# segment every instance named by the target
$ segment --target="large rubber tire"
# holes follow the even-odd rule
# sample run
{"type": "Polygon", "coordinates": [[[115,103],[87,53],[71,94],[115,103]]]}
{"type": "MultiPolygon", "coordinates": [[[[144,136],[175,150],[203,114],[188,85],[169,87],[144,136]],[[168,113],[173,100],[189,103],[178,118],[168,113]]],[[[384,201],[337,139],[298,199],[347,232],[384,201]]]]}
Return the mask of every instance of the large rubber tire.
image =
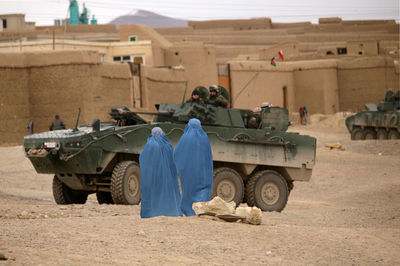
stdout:
{"type": "Polygon", "coordinates": [[[364,129],[363,134],[362,132],[363,139],[368,140],[378,139],[377,138],[377,134],[375,130],[370,128],[366,128],[368,129],[364,129]]]}
{"type": "Polygon", "coordinates": [[[111,179],[111,191],[112,199],[115,204],[134,205],[139,204],[141,198],[140,187],[140,169],[138,163],[131,161],[124,161],[117,164],[114,168],[111,179]]]}
{"type": "Polygon", "coordinates": [[[395,129],[390,129],[388,135],[388,139],[400,139],[400,133],[395,129]]]}
{"type": "Polygon", "coordinates": [[[352,132],[351,133],[351,140],[362,140],[363,138],[363,132],[361,128],[353,128],[352,132]]]}
{"type": "Polygon", "coordinates": [[[380,140],[387,140],[388,138],[388,132],[385,130],[387,129],[381,128],[379,130],[378,128],[377,135],[377,139],[380,140]]]}
{"type": "Polygon", "coordinates": [[[255,206],[259,207],[262,211],[275,211],[279,212],[283,210],[286,205],[288,198],[289,194],[289,190],[288,185],[285,179],[278,173],[274,171],[270,170],[265,170],[257,173],[251,177],[247,183],[246,188],[246,198],[248,206],[255,206]]]}
{"type": "Polygon", "coordinates": [[[97,191],[96,193],[96,197],[99,204],[112,204],[114,203],[112,197],[111,193],[109,192],[97,191]]]}
{"type": "Polygon", "coordinates": [[[89,194],[85,191],[74,190],[70,188],[61,181],[59,179],[57,176],[54,176],[53,181],[52,188],[53,186],[53,195],[56,203],[61,205],[72,204],[85,204],[87,200],[89,194]]]}
{"type": "Polygon", "coordinates": [[[241,176],[234,170],[230,168],[221,167],[223,168],[218,168],[214,170],[213,176],[212,198],[218,196],[224,200],[228,202],[233,201],[238,205],[242,202],[244,195],[244,185],[241,176]]]}

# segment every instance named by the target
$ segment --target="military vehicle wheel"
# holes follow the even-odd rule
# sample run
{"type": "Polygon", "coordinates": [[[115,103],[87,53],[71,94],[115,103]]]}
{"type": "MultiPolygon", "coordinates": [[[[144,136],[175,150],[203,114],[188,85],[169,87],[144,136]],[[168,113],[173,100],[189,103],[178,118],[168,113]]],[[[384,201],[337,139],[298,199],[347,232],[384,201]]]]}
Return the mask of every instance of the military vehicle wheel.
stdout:
{"type": "Polygon", "coordinates": [[[380,140],[384,140],[388,139],[388,135],[387,131],[383,128],[380,128],[377,132],[377,139],[380,140]]]}
{"type": "Polygon", "coordinates": [[[97,200],[99,204],[112,204],[114,203],[110,192],[97,191],[96,194],[97,200]]]}
{"type": "Polygon", "coordinates": [[[362,132],[363,139],[368,140],[378,139],[377,138],[377,134],[375,130],[374,129],[366,128],[368,129],[364,129],[363,134],[362,132]]]}
{"type": "Polygon", "coordinates": [[[53,181],[53,195],[56,203],[61,205],[72,204],[85,204],[87,200],[88,194],[88,193],[84,191],[74,190],[70,188],[61,181],[59,179],[57,176],[54,176],[53,181]]]}
{"type": "Polygon", "coordinates": [[[140,191],[140,170],[139,166],[136,162],[132,161],[124,161],[117,164],[114,168],[111,179],[111,191],[112,199],[115,204],[135,205],[139,204],[141,196],[140,191]]]}
{"type": "Polygon", "coordinates": [[[400,139],[400,133],[395,129],[391,129],[388,134],[388,139],[400,139]]]}
{"type": "Polygon", "coordinates": [[[241,203],[243,199],[244,195],[244,186],[243,181],[240,175],[234,170],[230,168],[218,168],[214,170],[213,176],[214,174],[213,181],[212,194],[212,198],[218,196],[227,202],[234,201],[237,205],[241,203]]]}
{"type": "Polygon", "coordinates": [[[361,128],[353,128],[352,132],[351,133],[351,140],[362,140],[363,138],[363,132],[361,128]]]}
{"type": "Polygon", "coordinates": [[[264,211],[275,211],[279,212],[285,208],[288,199],[289,191],[288,185],[285,179],[278,173],[274,171],[269,170],[265,170],[257,173],[250,178],[246,186],[246,195],[247,203],[250,207],[255,205],[264,211]]]}

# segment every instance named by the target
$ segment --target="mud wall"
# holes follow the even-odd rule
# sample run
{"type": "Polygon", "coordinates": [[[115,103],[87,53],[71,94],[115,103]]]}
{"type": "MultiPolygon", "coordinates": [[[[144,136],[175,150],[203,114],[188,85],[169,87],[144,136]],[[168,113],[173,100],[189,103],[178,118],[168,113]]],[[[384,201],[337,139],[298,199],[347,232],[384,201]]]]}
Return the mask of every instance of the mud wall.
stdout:
{"type": "Polygon", "coordinates": [[[262,103],[267,102],[271,103],[276,106],[284,106],[284,86],[286,89],[286,98],[287,106],[290,112],[294,111],[295,105],[294,91],[295,87],[292,68],[290,67],[280,67],[275,68],[264,63],[244,62],[231,62],[232,100],[234,108],[240,108],[253,109],[260,106],[262,103]],[[251,79],[252,80],[245,89],[243,89],[251,79]]]}
{"type": "Polygon", "coordinates": [[[378,56],[374,57],[369,57],[359,58],[352,60],[338,60],[338,77],[339,95],[340,111],[359,111],[364,109],[364,104],[369,103],[377,103],[384,99],[387,89],[390,88],[395,91],[399,90],[399,83],[400,77],[394,66],[394,60],[389,57],[383,57],[378,56]]]}
{"type": "Polygon", "coordinates": [[[319,60],[314,62],[296,62],[294,69],[295,91],[296,107],[295,111],[298,111],[300,106],[306,106],[309,113],[335,114],[339,108],[339,101],[337,77],[337,65],[335,60],[319,60]]]}
{"type": "MultiPolygon", "coordinates": [[[[142,66],[141,75],[141,96],[143,105],[143,109],[153,111],[155,111],[155,104],[164,103],[181,103],[184,93],[185,89],[185,85],[187,81],[184,69],[162,68],[158,68],[142,66]]],[[[188,87],[186,95],[191,95],[191,91],[188,87]]]]}
{"type": "Polygon", "coordinates": [[[0,54],[0,114],[0,145],[9,144],[22,144],[23,136],[28,134],[26,127],[29,121],[33,121],[35,132],[47,131],[55,114],[59,114],[68,127],[73,127],[79,108],[81,108],[81,123],[91,124],[93,118],[99,118],[103,120],[109,120],[107,113],[112,105],[122,105],[131,106],[131,76],[128,64],[115,65],[117,64],[107,65],[101,64],[97,53],[91,52],[63,52],[0,54]]]}
{"type": "Polygon", "coordinates": [[[231,28],[235,30],[239,30],[262,29],[266,29],[271,28],[271,18],[259,18],[261,19],[238,20],[220,20],[198,21],[188,21],[188,25],[194,29],[206,29],[227,28],[231,28]]]}
{"type": "Polygon", "coordinates": [[[190,44],[188,45],[182,44],[180,45],[176,45],[165,51],[165,64],[172,66],[182,66],[185,70],[185,78],[188,82],[189,95],[194,88],[200,85],[209,87],[208,86],[218,83],[217,71],[216,54],[214,47],[208,47],[198,44],[190,44]]]}
{"type": "Polygon", "coordinates": [[[298,111],[299,106],[306,105],[310,113],[323,113],[327,114],[334,113],[338,108],[339,104],[337,78],[337,65],[335,60],[320,60],[316,62],[299,61],[297,62],[278,62],[276,67],[271,66],[264,63],[236,62],[231,62],[232,95],[235,107],[252,109],[264,102],[268,102],[276,106],[286,106],[290,113],[298,111]],[[245,86],[254,76],[254,78],[249,84],[246,89],[242,91],[245,86]]]}

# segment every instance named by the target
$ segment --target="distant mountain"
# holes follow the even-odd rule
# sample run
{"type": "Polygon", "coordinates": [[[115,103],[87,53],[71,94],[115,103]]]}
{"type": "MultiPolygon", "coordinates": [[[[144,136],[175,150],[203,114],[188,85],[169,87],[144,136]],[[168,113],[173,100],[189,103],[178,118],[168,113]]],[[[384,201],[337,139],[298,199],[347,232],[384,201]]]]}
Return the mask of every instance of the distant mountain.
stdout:
{"type": "Polygon", "coordinates": [[[118,17],[108,23],[115,24],[119,29],[119,25],[124,24],[144,24],[150,27],[187,27],[188,23],[186,20],[172,18],[160,15],[149,11],[141,10],[136,10],[128,14],[118,17]]]}

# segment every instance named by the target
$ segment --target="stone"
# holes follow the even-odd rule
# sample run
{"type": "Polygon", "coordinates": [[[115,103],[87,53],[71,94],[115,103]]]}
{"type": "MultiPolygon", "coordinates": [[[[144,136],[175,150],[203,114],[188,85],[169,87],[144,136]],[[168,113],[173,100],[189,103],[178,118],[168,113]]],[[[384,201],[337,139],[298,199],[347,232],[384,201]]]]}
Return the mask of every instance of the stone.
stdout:
{"type": "Polygon", "coordinates": [[[262,222],[262,213],[261,209],[260,209],[256,207],[249,207],[249,209],[247,209],[247,213],[245,221],[247,223],[255,225],[260,225],[262,222]]]}
{"type": "Polygon", "coordinates": [[[326,143],[324,146],[327,148],[331,149],[330,150],[334,149],[345,150],[345,149],[342,144],[338,143],[326,143]]]}
{"type": "Polygon", "coordinates": [[[216,196],[211,201],[205,202],[197,202],[192,204],[192,207],[196,214],[197,215],[211,215],[213,216],[227,214],[234,214],[236,205],[235,202],[231,201],[232,202],[226,202],[222,199],[220,197],[216,196]]]}
{"type": "Polygon", "coordinates": [[[235,213],[236,215],[245,217],[244,222],[247,223],[255,225],[258,225],[262,223],[262,210],[256,207],[240,206],[235,210],[235,213]]]}

